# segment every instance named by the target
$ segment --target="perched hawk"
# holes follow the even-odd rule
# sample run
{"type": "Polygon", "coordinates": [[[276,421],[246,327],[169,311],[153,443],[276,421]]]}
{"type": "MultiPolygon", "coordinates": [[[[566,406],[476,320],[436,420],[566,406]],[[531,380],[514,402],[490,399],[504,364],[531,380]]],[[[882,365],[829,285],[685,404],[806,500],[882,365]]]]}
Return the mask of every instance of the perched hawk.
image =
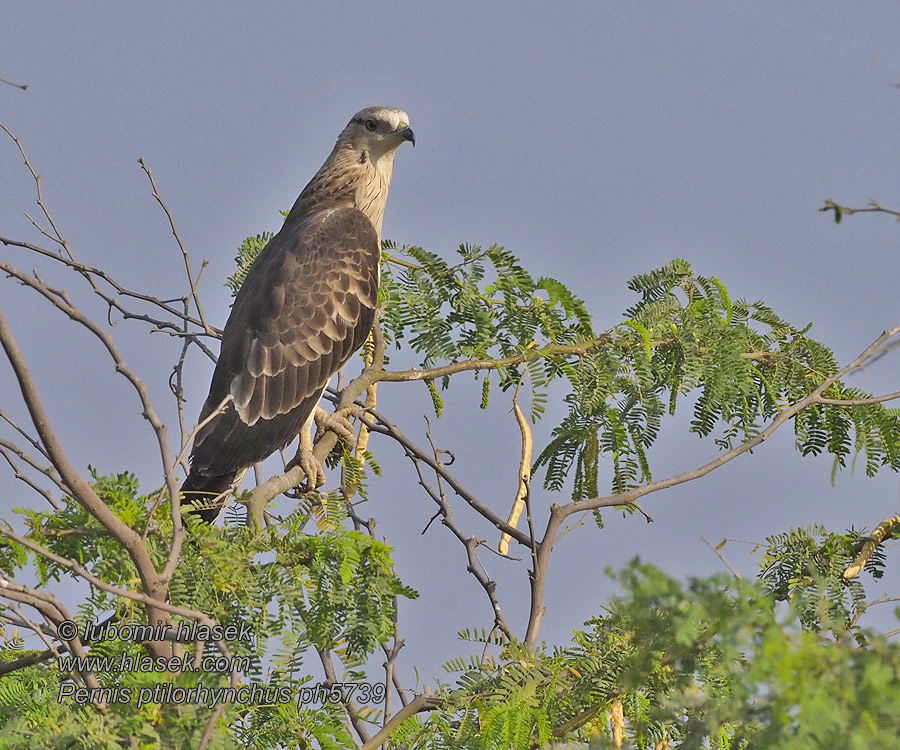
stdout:
{"type": "MultiPolygon", "coordinates": [[[[199,422],[209,417],[230,393],[232,400],[223,412],[198,431],[194,441],[189,475],[181,489],[186,501],[204,504],[228,491],[248,467],[282,448],[301,432],[301,448],[310,449],[309,423],[328,381],[364,342],[372,326],[377,300],[382,222],[396,151],[404,141],[416,142],[404,110],[372,106],[357,113],[341,133],[330,155],[297,199],[281,228],[255,260],[236,298],[222,336],[220,354],[199,422]]],[[[222,500],[197,512],[209,523],[216,519],[222,504],[222,500]]]]}

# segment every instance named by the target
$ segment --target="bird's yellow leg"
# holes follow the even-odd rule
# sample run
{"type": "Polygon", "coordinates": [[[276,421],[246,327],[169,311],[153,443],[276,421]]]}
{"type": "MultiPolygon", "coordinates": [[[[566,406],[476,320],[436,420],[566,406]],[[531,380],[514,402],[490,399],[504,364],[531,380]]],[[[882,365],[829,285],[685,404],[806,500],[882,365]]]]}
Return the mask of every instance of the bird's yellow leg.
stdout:
{"type": "Polygon", "coordinates": [[[313,450],[313,442],[311,430],[312,417],[302,427],[299,434],[299,443],[297,451],[294,457],[286,466],[287,471],[298,465],[303,471],[306,477],[306,491],[316,489],[325,484],[326,479],[322,463],[315,456],[313,450]]]}

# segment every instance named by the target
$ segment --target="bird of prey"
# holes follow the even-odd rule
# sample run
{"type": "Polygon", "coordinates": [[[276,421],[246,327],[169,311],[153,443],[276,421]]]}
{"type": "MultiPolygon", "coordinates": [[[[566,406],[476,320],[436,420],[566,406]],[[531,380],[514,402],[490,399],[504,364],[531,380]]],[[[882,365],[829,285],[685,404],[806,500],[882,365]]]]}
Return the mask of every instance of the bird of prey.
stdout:
{"type": "MultiPolygon", "coordinates": [[[[416,142],[406,112],[396,108],[370,107],[359,111],[344,128],[326,161],[297,198],[282,227],[254,261],[235,300],[222,336],[220,353],[199,424],[213,414],[230,395],[230,403],[198,431],[193,442],[189,475],[181,489],[187,503],[201,506],[197,511],[207,523],[216,520],[226,493],[250,466],[286,446],[296,435],[301,434],[301,453],[314,462],[309,428],[316,406],[329,380],[363,344],[372,328],[377,302],[382,221],[397,149],[406,141],[416,142]]],[[[307,470],[310,487],[315,482],[307,470]]]]}

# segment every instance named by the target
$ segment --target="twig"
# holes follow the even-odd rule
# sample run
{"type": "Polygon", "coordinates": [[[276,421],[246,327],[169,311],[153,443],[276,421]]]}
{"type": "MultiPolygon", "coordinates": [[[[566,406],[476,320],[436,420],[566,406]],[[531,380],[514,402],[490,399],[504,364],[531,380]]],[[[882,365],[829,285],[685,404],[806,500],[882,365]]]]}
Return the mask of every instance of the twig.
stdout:
{"type": "Polygon", "coordinates": [[[157,188],[152,171],[141,156],[138,162],[150,181],[153,192],[153,196],[159,204],[168,219],[171,231],[177,243],[182,255],[192,297],[202,326],[208,333],[212,330],[205,320],[196,286],[196,281],[192,273],[189,254],[184,245],[177,230],[173,217],[157,188]]]}
{"type": "Polygon", "coordinates": [[[50,460],[50,456],[42,445],[22,428],[0,408],[0,418],[8,424],[45,458],[50,460]]]}
{"type": "Polygon", "coordinates": [[[724,557],[719,548],[713,545],[705,536],[701,536],[701,540],[708,545],[724,565],[726,566],[736,579],[740,580],[742,577],[738,570],[724,557]]]}
{"type": "Polygon", "coordinates": [[[14,477],[45,498],[54,510],[58,511],[62,510],[62,506],[53,497],[49,490],[42,487],[21,471],[19,467],[15,462],[6,447],[2,445],[5,441],[0,440],[0,454],[8,464],[13,471],[14,477]]]}
{"type": "Polygon", "coordinates": [[[19,616],[24,623],[42,640],[48,650],[55,658],[59,659],[59,653],[53,643],[47,637],[43,630],[36,625],[14,604],[10,601],[6,606],[19,616]]]}
{"type": "MultiPolygon", "coordinates": [[[[35,170],[19,138],[4,124],[0,122],[0,128],[12,139],[19,151],[27,168],[35,183],[37,202],[53,231],[53,235],[45,230],[26,213],[26,215],[44,236],[56,243],[63,249],[64,254],[60,254],[30,243],[0,236],[0,243],[23,248],[63,264],[79,273],[90,285],[94,293],[106,302],[110,310],[116,309],[126,318],[141,320],[155,325],[158,330],[164,330],[173,335],[181,335],[179,327],[170,321],[159,320],[142,313],[138,313],[128,310],[114,297],[107,293],[98,286],[96,280],[101,280],[110,285],[117,295],[136,299],[156,306],[169,314],[199,327],[204,331],[191,336],[209,335],[217,338],[221,336],[221,331],[205,324],[204,322],[183,314],[165,302],[153,296],[131,290],[120,284],[105,271],[81,263],[76,260],[66,239],[62,236],[54,219],[43,200],[41,179],[35,170]]],[[[213,355],[209,349],[197,341],[201,349],[209,356],[213,355]]]]}
{"type": "MultiPolygon", "coordinates": [[[[473,536],[466,536],[457,526],[443,488],[441,475],[436,472],[438,487],[436,491],[425,480],[422,470],[422,460],[413,455],[410,450],[406,448],[406,454],[413,462],[418,478],[418,482],[438,506],[438,513],[444,526],[464,545],[467,555],[467,571],[472,574],[482,587],[487,596],[494,615],[494,624],[511,640],[514,636],[512,630],[507,621],[496,593],[496,582],[489,576],[485,567],[477,555],[477,548],[483,544],[490,550],[490,546],[473,536]]],[[[441,451],[434,444],[429,426],[426,434],[432,448],[435,465],[441,465],[440,458],[441,451]]]]}
{"type": "Polygon", "coordinates": [[[900,391],[892,393],[873,397],[858,399],[836,399],[821,397],[818,402],[824,404],[853,407],[877,404],[900,398],[900,391]]]}
{"type": "Polygon", "coordinates": [[[527,534],[513,527],[483,503],[462,485],[450,471],[440,462],[429,456],[420,448],[406,437],[395,425],[383,415],[373,410],[370,415],[377,421],[368,420],[365,416],[359,417],[366,422],[371,430],[392,438],[443,478],[455,493],[486,520],[502,532],[508,533],[510,537],[525,546],[530,548],[531,543],[527,534]]]}
{"type": "Polygon", "coordinates": [[[825,205],[818,210],[823,212],[834,211],[836,219],[839,223],[842,214],[849,216],[858,213],[883,213],[894,217],[900,220],[900,212],[882,207],[877,201],[871,200],[868,208],[851,208],[838,204],[834,201],[829,199],[825,201],[825,205]]]}
{"type": "MultiPolygon", "coordinates": [[[[213,411],[197,424],[190,433],[183,441],[181,450],[178,456],[172,464],[172,471],[174,471],[184,458],[187,451],[197,433],[214,419],[223,413],[228,405],[233,399],[232,395],[228,394],[213,411]]],[[[150,525],[151,520],[158,506],[162,501],[166,487],[164,486],[160,491],[156,500],[150,510],[142,537],[146,538],[150,525]]]]}
{"type": "Polygon", "coordinates": [[[549,344],[543,347],[530,349],[522,353],[494,359],[476,360],[465,360],[427,369],[413,369],[402,371],[393,371],[383,370],[376,374],[379,382],[400,382],[437,379],[461,372],[502,369],[535,359],[561,355],[583,355],[596,348],[610,344],[612,333],[607,333],[597,338],[574,344],[549,344]]]}
{"type": "Polygon", "coordinates": [[[18,84],[4,78],[0,78],[0,83],[6,84],[24,91],[27,90],[28,86],[27,84],[18,84]]]}

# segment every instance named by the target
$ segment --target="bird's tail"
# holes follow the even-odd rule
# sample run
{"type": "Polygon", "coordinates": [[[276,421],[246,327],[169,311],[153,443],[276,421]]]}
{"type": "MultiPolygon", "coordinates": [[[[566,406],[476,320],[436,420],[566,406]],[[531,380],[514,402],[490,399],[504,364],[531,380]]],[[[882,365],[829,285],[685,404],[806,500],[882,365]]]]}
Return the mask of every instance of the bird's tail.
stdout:
{"type": "Polygon", "coordinates": [[[236,477],[235,473],[213,476],[191,473],[181,487],[182,502],[186,512],[197,514],[204,522],[211,524],[216,520],[225,502],[225,494],[231,487],[236,477]]]}

